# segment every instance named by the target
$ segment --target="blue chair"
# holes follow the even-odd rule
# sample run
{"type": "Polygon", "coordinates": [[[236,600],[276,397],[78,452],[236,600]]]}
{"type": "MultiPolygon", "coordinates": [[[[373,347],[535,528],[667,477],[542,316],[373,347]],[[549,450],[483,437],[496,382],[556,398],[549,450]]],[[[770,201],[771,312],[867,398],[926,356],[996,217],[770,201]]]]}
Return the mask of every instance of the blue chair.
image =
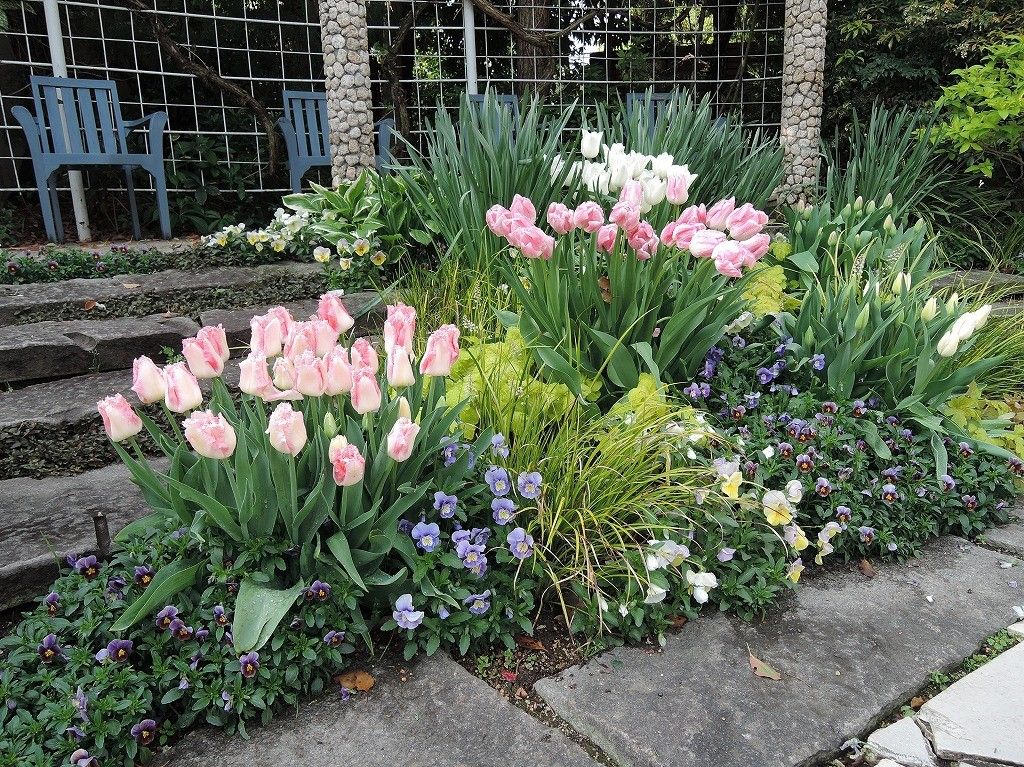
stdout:
{"type": "MultiPolygon", "coordinates": [[[[330,127],[328,115],[326,94],[322,92],[285,90],[283,94],[284,114],[277,122],[285,140],[289,163],[290,184],[294,193],[301,193],[302,177],[313,167],[331,167],[330,127]]],[[[392,161],[391,146],[395,125],[394,119],[386,118],[376,122],[377,134],[376,169],[382,173],[386,171],[385,164],[392,161]]]]}
{"type": "Polygon", "coordinates": [[[627,95],[626,108],[628,122],[632,124],[635,111],[639,109],[646,109],[648,129],[653,134],[657,120],[661,113],[671,101],[674,94],[670,92],[655,92],[651,93],[639,92],[632,92],[627,95]]]}
{"type": "Polygon", "coordinates": [[[137,120],[125,121],[122,116],[115,81],[32,76],[31,81],[36,115],[18,105],[11,111],[26,133],[47,236],[50,241],[61,241],[64,235],[57,195],[55,175],[62,169],[86,169],[105,166],[121,167],[126,181],[134,236],[139,240],[141,233],[132,174],[134,168],[142,168],[154,177],[161,233],[166,240],[171,237],[164,160],[163,136],[167,121],[166,112],[156,112],[137,120]],[[128,148],[128,137],[141,126],[148,126],[148,152],[135,153],[128,148]]]}
{"type": "MultiPolygon", "coordinates": [[[[520,113],[518,96],[511,94],[497,94],[488,92],[487,94],[468,94],[469,103],[476,105],[477,109],[481,112],[486,99],[489,98],[501,107],[508,109],[514,124],[518,124],[520,113]]],[[[493,128],[496,140],[501,140],[501,128],[500,124],[495,124],[493,128]]]]}

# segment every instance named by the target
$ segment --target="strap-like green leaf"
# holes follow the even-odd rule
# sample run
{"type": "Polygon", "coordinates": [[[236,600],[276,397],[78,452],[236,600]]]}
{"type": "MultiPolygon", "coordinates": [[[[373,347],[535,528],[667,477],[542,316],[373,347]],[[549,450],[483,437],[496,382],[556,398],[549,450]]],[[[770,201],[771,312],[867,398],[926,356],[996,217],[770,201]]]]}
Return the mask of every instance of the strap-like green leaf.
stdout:
{"type": "Polygon", "coordinates": [[[129,605],[111,627],[111,631],[119,632],[127,629],[155,610],[169,603],[172,597],[193,584],[203,568],[205,563],[193,563],[180,560],[176,560],[159,569],[144,592],[129,605]]]}

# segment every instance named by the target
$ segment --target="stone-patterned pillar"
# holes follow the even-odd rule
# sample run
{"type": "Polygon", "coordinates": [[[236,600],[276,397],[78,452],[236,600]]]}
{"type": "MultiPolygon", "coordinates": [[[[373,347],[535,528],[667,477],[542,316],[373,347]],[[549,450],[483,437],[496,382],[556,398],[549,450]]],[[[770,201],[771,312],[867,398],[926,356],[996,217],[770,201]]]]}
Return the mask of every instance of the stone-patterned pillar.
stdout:
{"type": "Polygon", "coordinates": [[[820,137],[824,89],[824,67],[826,36],[826,0],[786,0],[785,14],[783,85],[781,112],[780,140],[784,150],[784,174],[782,183],[775,195],[778,202],[793,204],[805,202],[813,196],[820,162],[820,137]]]}
{"type": "Polygon", "coordinates": [[[369,59],[369,48],[366,15],[366,0],[319,0],[319,8],[324,56],[325,79],[332,154],[332,178],[335,185],[356,178],[363,169],[374,167],[375,156],[369,59]]]}

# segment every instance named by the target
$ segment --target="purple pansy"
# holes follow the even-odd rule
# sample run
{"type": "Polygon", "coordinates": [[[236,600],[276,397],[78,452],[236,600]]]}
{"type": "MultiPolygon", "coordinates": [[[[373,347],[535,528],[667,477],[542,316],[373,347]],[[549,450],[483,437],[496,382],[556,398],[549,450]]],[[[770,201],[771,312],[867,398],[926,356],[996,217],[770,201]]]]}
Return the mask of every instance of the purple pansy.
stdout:
{"type": "Polygon", "coordinates": [[[816,482],[815,487],[815,493],[821,497],[826,497],[831,494],[833,487],[827,478],[819,477],[816,482]]]}
{"type": "Polygon", "coordinates": [[[175,620],[178,614],[178,611],[176,607],[172,605],[167,605],[158,612],[155,623],[158,628],[162,630],[166,630],[170,628],[171,623],[175,620]]]}
{"type": "Polygon", "coordinates": [[[895,486],[890,483],[885,483],[881,489],[881,498],[885,503],[890,505],[899,499],[899,494],[895,486]]]}
{"type": "Polygon", "coordinates": [[[505,525],[514,518],[517,508],[515,504],[511,499],[505,498],[494,498],[491,504],[492,512],[492,516],[496,524],[505,525]]]}
{"type": "Polygon", "coordinates": [[[850,507],[843,505],[837,506],[835,515],[837,520],[844,526],[849,523],[852,518],[852,511],[850,507]]]}
{"type": "Polygon", "coordinates": [[[507,471],[502,467],[492,466],[485,471],[484,478],[494,496],[504,496],[508,494],[511,488],[509,477],[507,471]]]}
{"type": "Polygon", "coordinates": [[[532,472],[524,472],[519,475],[517,483],[519,494],[524,498],[532,500],[538,498],[541,493],[542,475],[538,472],[534,471],[532,472]]]}
{"type": "Polygon", "coordinates": [[[414,629],[420,625],[424,616],[424,612],[414,610],[411,594],[403,594],[395,601],[395,608],[393,612],[393,618],[401,629],[414,629]]]}
{"type": "Polygon", "coordinates": [[[324,643],[332,647],[336,647],[341,645],[345,638],[345,631],[340,631],[332,630],[327,632],[323,639],[324,643]]]}
{"type": "Polygon", "coordinates": [[[99,651],[95,657],[98,662],[112,662],[116,663],[125,662],[131,654],[133,650],[133,644],[132,640],[120,639],[115,639],[108,643],[107,647],[99,651]]]}
{"type": "Polygon", "coordinates": [[[439,526],[435,523],[428,523],[421,521],[414,526],[411,532],[411,536],[416,542],[417,547],[427,553],[431,552],[440,544],[440,531],[439,526]]]}
{"type": "Polygon", "coordinates": [[[951,475],[947,474],[943,474],[940,478],[940,482],[944,491],[950,491],[956,488],[956,481],[951,475]]]}
{"type": "Polygon", "coordinates": [[[229,622],[225,612],[225,608],[221,605],[215,605],[213,609],[213,615],[215,623],[219,626],[226,626],[229,622]]]}
{"type": "Polygon", "coordinates": [[[489,589],[479,594],[471,594],[463,600],[463,603],[469,606],[469,612],[475,615],[482,615],[488,612],[490,605],[491,590],[489,589]]]}
{"type": "Polygon", "coordinates": [[[155,720],[146,718],[133,726],[130,731],[132,736],[140,745],[149,746],[155,741],[157,732],[157,724],[155,720]]]}
{"type": "Polygon", "coordinates": [[[977,508],[979,504],[976,496],[966,494],[962,496],[962,501],[964,505],[967,510],[973,510],[977,508]]]}
{"type": "Polygon", "coordinates": [[[99,767],[99,763],[96,757],[92,756],[86,749],[77,749],[69,755],[70,763],[73,767],[99,767]]]}
{"type": "Polygon", "coordinates": [[[56,614],[60,606],[60,596],[56,591],[52,591],[45,597],[43,602],[46,606],[48,614],[52,616],[56,614]]]}
{"type": "Polygon", "coordinates": [[[192,627],[187,625],[181,618],[175,618],[171,623],[168,629],[173,636],[182,641],[187,641],[193,637],[194,631],[192,627]]]}
{"type": "Polygon", "coordinates": [[[307,600],[323,602],[327,601],[331,595],[331,586],[326,582],[316,579],[305,592],[305,596],[307,600]]]}
{"type": "Polygon", "coordinates": [[[725,563],[731,561],[735,554],[735,548],[724,547],[719,550],[716,556],[719,562],[725,563]]]}
{"type": "Polygon", "coordinates": [[[86,578],[91,580],[97,576],[99,572],[99,567],[97,558],[94,554],[80,558],[75,561],[74,566],[75,570],[86,578]]]}
{"type": "Polygon", "coordinates": [[[819,371],[823,370],[826,365],[826,361],[825,354],[814,354],[811,358],[811,365],[814,370],[819,371]]]}
{"type": "Polygon", "coordinates": [[[259,654],[256,650],[247,653],[239,658],[239,665],[242,676],[246,679],[250,679],[256,675],[260,667],[259,654]]]}
{"type": "Polygon", "coordinates": [[[78,716],[84,721],[90,721],[87,713],[88,705],[88,700],[81,686],[78,686],[75,695],[72,696],[72,704],[78,716]]]}
{"type": "Polygon", "coordinates": [[[441,491],[434,492],[434,499],[433,508],[438,511],[441,518],[448,519],[453,518],[457,510],[458,498],[454,495],[449,495],[441,491]]]}
{"type": "Polygon", "coordinates": [[[872,543],[875,539],[876,533],[875,529],[869,526],[862,526],[857,530],[861,541],[868,544],[872,543]]]}
{"type": "Polygon", "coordinates": [[[155,572],[151,566],[148,565],[134,566],[134,583],[144,588],[148,586],[153,579],[155,572]]]}
{"type": "Polygon", "coordinates": [[[518,559],[525,559],[532,555],[533,551],[534,541],[533,537],[522,528],[517,527],[507,535],[507,541],[511,553],[518,559]]]}
{"type": "Polygon", "coordinates": [[[507,458],[510,452],[505,437],[501,433],[497,433],[492,436],[490,442],[492,451],[499,457],[503,458],[507,458]]]}

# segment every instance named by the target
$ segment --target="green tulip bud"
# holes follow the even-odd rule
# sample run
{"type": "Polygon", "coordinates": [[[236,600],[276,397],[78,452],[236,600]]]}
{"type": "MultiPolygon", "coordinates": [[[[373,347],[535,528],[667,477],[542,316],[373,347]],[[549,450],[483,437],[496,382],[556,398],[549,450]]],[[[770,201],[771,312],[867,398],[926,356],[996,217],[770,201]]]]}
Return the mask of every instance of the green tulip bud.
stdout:
{"type": "Polygon", "coordinates": [[[864,207],[864,201],[863,196],[859,195],[854,202],[853,208],[856,212],[860,212],[864,207]]]}
{"type": "Polygon", "coordinates": [[[932,296],[922,309],[920,315],[922,320],[927,323],[934,319],[938,312],[938,305],[936,297],[932,296]]]}
{"type": "Polygon", "coordinates": [[[855,330],[859,332],[867,326],[870,315],[870,305],[866,304],[859,314],[855,322],[855,330]]]}
{"type": "Polygon", "coordinates": [[[895,226],[894,221],[891,215],[888,215],[883,223],[883,228],[887,233],[891,233],[895,231],[895,226]]]}
{"type": "Polygon", "coordinates": [[[958,293],[954,292],[951,296],[946,303],[946,309],[948,313],[954,313],[958,307],[959,299],[958,293]]]}
{"type": "Polygon", "coordinates": [[[877,208],[877,204],[874,200],[870,200],[867,204],[865,210],[868,215],[873,214],[877,208]]]}
{"type": "Polygon", "coordinates": [[[809,349],[813,348],[815,341],[815,337],[812,328],[808,327],[805,332],[803,338],[803,343],[804,347],[809,349]]]}
{"type": "Polygon", "coordinates": [[[829,246],[835,246],[838,241],[839,237],[838,231],[834,230],[830,234],[827,241],[829,246]]]}
{"type": "Polygon", "coordinates": [[[337,433],[337,423],[332,413],[329,412],[325,414],[323,422],[323,430],[325,435],[328,439],[332,439],[337,433]]]}
{"type": "Polygon", "coordinates": [[[893,196],[890,191],[886,196],[883,201],[883,206],[887,208],[893,206],[893,196]]]}

